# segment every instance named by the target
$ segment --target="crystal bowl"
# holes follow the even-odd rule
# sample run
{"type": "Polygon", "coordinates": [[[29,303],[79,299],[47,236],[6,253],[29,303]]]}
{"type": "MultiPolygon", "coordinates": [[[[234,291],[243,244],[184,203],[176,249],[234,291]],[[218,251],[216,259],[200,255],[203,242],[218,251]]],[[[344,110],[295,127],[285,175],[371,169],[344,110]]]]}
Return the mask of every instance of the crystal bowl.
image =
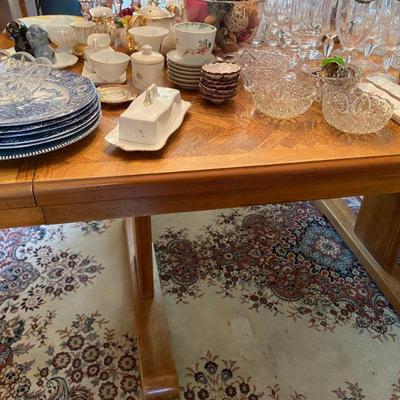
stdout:
{"type": "Polygon", "coordinates": [[[272,83],[268,80],[256,82],[252,85],[252,92],[253,100],[258,111],[259,111],[270,117],[284,119],[292,118],[298,115],[305,113],[311,106],[316,97],[316,89],[313,82],[291,73],[276,80],[272,83]]]}
{"type": "Polygon", "coordinates": [[[193,22],[203,22],[213,25],[217,28],[217,32],[215,42],[215,49],[223,53],[232,53],[238,51],[241,47],[250,45],[257,31],[260,21],[265,0],[239,0],[235,1],[205,0],[184,0],[184,7],[187,20],[193,22]]]}
{"type": "Polygon", "coordinates": [[[322,107],[323,114],[328,124],[345,133],[358,134],[369,134],[377,132],[383,128],[392,117],[394,109],[393,105],[387,100],[377,95],[368,94],[358,89],[351,92],[329,88],[323,88],[322,107]]]}
{"type": "Polygon", "coordinates": [[[347,77],[325,77],[314,74],[319,69],[313,69],[305,71],[306,75],[310,77],[314,81],[317,88],[318,98],[321,99],[322,95],[322,86],[328,86],[339,89],[351,91],[357,86],[361,79],[362,73],[361,69],[355,65],[349,63],[348,68],[351,72],[351,75],[347,77]]]}
{"type": "Polygon", "coordinates": [[[9,57],[2,57],[0,61],[0,103],[1,105],[18,103],[28,101],[42,85],[48,77],[52,69],[52,64],[47,58],[41,57],[36,59],[28,53],[22,52],[18,52],[9,57]]]}
{"type": "Polygon", "coordinates": [[[289,68],[289,61],[286,56],[282,54],[279,50],[269,48],[265,49],[249,48],[242,48],[238,52],[224,56],[227,60],[231,58],[242,67],[241,73],[245,90],[251,91],[251,85],[255,82],[265,79],[275,80],[286,74],[289,68]]]}

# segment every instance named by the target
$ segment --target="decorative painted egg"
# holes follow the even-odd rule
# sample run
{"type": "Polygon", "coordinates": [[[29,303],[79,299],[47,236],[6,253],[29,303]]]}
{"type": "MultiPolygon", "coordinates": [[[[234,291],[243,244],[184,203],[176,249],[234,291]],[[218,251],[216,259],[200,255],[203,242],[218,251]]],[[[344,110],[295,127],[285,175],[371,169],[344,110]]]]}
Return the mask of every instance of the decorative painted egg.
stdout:
{"type": "Polygon", "coordinates": [[[233,9],[225,18],[225,24],[229,31],[236,33],[242,31],[246,29],[249,23],[249,16],[244,6],[242,5],[236,5],[233,9]]]}
{"type": "Polygon", "coordinates": [[[208,24],[213,25],[217,23],[217,17],[213,15],[208,15],[204,20],[203,22],[208,24]]]}

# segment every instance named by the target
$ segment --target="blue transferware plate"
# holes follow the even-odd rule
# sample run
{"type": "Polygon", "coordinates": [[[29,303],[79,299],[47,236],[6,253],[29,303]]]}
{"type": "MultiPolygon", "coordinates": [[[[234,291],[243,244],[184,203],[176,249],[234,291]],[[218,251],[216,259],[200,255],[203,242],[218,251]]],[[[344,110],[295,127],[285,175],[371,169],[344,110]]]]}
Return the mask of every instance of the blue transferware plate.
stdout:
{"type": "Polygon", "coordinates": [[[18,132],[14,132],[5,134],[0,132],[0,144],[4,144],[9,142],[13,143],[16,141],[28,141],[32,139],[37,138],[49,137],[54,134],[60,132],[60,130],[66,129],[77,123],[86,119],[94,113],[98,109],[99,105],[99,101],[97,98],[95,102],[90,103],[90,106],[83,111],[74,115],[75,117],[59,123],[53,125],[47,128],[42,128],[37,130],[33,130],[18,132]]]}
{"type": "Polygon", "coordinates": [[[100,121],[101,117],[101,112],[97,118],[91,125],[71,136],[63,139],[52,142],[26,148],[18,149],[4,150],[0,150],[0,160],[8,160],[13,159],[24,158],[38,155],[46,153],[60,149],[70,145],[84,138],[94,132],[98,125],[100,121]]]}
{"type": "Polygon", "coordinates": [[[33,98],[26,102],[20,104],[4,105],[0,105],[0,126],[8,126],[23,125],[52,120],[58,118],[69,115],[81,109],[90,103],[96,94],[96,89],[93,83],[88,79],[72,72],[64,71],[52,71],[49,77],[40,89],[35,92],[33,98]]]}
{"type": "Polygon", "coordinates": [[[98,106],[94,113],[86,118],[85,121],[80,121],[66,129],[60,129],[59,131],[49,135],[47,133],[42,136],[34,137],[28,140],[23,137],[21,138],[17,137],[10,139],[5,139],[9,142],[0,142],[0,148],[1,150],[5,149],[24,148],[33,146],[45,143],[49,143],[54,141],[68,137],[85,128],[90,125],[93,121],[97,119],[102,107],[98,106]]]}
{"type": "Polygon", "coordinates": [[[98,103],[98,95],[93,98],[91,102],[83,108],[76,112],[68,115],[64,117],[57,118],[53,120],[47,121],[43,121],[36,124],[19,125],[15,125],[6,127],[0,127],[0,138],[7,137],[13,137],[19,135],[30,134],[34,132],[41,132],[56,128],[57,126],[61,126],[65,123],[67,123],[85,113],[96,104],[98,103]]]}

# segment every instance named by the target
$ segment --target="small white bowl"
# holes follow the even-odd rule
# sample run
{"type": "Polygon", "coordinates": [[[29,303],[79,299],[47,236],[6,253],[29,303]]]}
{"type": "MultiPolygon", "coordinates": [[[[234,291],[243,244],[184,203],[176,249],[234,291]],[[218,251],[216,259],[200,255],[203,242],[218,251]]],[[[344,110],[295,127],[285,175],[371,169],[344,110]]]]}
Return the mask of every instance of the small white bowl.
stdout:
{"type": "Polygon", "coordinates": [[[90,55],[104,50],[110,50],[110,36],[105,33],[95,33],[88,36],[87,40],[88,46],[85,51],[85,58],[88,65],[93,72],[94,66],[90,58],[90,55]]]}
{"type": "Polygon", "coordinates": [[[98,77],[106,82],[111,83],[118,81],[125,72],[130,59],[129,56],[124,53],[120,52],[116,52],[112,50],[103,50],[105,51],[95,52],[89,56],[95,71],[98,77]]]}
{"type": "Polygon", "coordinates": [[[88,36],[93,32],[96,27],[96,23],[92,21],[89,21],[84,20],[80,21],[75,21],[71,22],[71,25],[77,34],[79,43],[82,44],[86,45],[88,36]]]}
{"type": "Polygon", "coordinates": [[[60,26],[52,25],[48,25],[46,28],[49,34],[49,37],[52,43],[54,43],[57,47],[56,52],[61,52],[72,53],[74,45],[78,44],[78,37],[75,31],[72,27],[68,25],[60,26]]]}
{"type": "Polygon", "coordinates": [[[137,43],[139,49],[145,45],[149,45],[152,47],[153,51],[160,52],[161,45],[164,38],[169,32],[168,29],[160,27],[152,26],[141,26],[137,27],[130,28],[128,32],[134,39],[137,43]]]}

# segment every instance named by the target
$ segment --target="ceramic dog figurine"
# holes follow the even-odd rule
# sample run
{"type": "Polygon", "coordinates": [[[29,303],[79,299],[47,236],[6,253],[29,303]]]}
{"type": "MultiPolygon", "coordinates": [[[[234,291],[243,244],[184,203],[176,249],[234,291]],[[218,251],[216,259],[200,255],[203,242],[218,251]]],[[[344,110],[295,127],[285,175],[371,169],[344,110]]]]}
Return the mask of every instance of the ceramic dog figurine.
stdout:
{"type": "Polygon", "coordinates": [[[38,25],[31,25],[28,29],[26,36],[33,50],[33,54],[36,58],[40,57],[44,57],[50,60],[53,64],[56,62],[55,58],[55,54],[54,50],[50,47],[49,40],[49,36],[47,31],[42,27],[38,25]]]}
{"type": "Polygon", "coordinates": [[[23,51],[29,53],[33,55],[33,51],[31,46],[29,42],[26,37],[28,29],[24,23],[15,20],[7,23],[6,31],[11,38],[15,40],[15,51],[18,52],[23,51]]]}

